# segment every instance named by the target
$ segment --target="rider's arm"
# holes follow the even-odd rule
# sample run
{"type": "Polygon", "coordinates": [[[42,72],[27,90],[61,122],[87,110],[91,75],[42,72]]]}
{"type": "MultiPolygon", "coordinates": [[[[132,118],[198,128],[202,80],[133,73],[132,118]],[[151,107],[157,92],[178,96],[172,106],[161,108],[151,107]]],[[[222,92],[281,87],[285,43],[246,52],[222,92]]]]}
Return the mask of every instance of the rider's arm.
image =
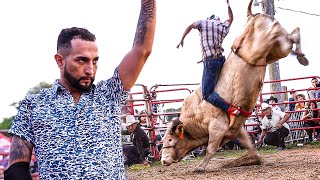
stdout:
{"type": "Polygon", "coordinates": [[[226,22],[229,22],[230,26],[232,24],[233,20],[233,13],[229,3],[229,0],[227,0],[228,8],[228,13],[229,19],[226,20],[226,22]]]}
{"type": "Polygon", "coordinates": [[[196,23],[193,23],[189,25],[184,32],[180,41],[178,45],[177,46],[178,49],[181,44],[181,47],[183,47],[185,37],[188,35],[191,30],[197,28],[197,27],[196,23]]]}
{"type": "Polygon", "coordinates": [[[119,74],[122,84],[125,90],[130,90],[136,81],[147,59],[151,53],[154,39],[155,28],[156,22],[156,0],[141,0],[141,5],[140,14],[137,26],[136,31],[133,47],[118,66],[119,74]]]}

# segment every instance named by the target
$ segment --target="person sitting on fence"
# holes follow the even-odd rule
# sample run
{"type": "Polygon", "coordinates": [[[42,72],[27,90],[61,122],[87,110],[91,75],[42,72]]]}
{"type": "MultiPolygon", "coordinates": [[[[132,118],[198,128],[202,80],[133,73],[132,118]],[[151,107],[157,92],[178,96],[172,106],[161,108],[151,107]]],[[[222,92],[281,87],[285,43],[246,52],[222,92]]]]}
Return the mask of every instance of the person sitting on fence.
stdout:
{"type": "MultiPolygon", "coordinates": [[[[319,110],[317,110],[318,107],[316,102],[315,101],[311,101],[309,104],[307,111],[305,111],[302,119],[304,120],[314,118],[320,118],[320,115],[319,110]]],[[[317,120],[313,120],[305,121],[303,125],[305,127],[311,127],[320,126],[320,121],[316,119],[317,120]]],[[[311,142],[313,141],[312,132],[313,134],[313,129],[308,129],[310,130],[306,130],[307,134],[308,134],[308,138],[309,142],[311,142]]],[[[316,139],[320,140],[320,128],[314,130],[317,132],[316,139]]]]}
{"type": "MultiPolygon", "coordinates": [[[[295,89],[291,89],[290,96],[288,100],[289,102],[296,101],[297,101],[296,95],[297,95],[296,91],[292,91],[295,89]]],[[[296,103],[292,103],[288,104],[288,111],[295,111],[295,107],[296,103]]]]}
{"type": "Polygon", "coordinates": [[[134,145],[124,145],[123,148],[124,158],[125,160],[124,165],[126,166],[130,166],[134,164],[141,164],[148,165],[150,164],[146,161],[146,157],[150,154],[150,144],[149,139],[147,135],[144,130],[140,127],[138,119],[137,121],[133,115],[127,115],[126,120],[126,125],[128,130],[130,134],[131,140],[133,144],[134,145]]]}
{"type": "MultiPolygon", "coordinates": [[[[318,90],[308,90],[308,95],[310,100],[315,100],[320,98],[320,89],[316,89],[318,90]]],[[[311,83],[312,83],[312,87],[311,87],[308,89],[312,88],[316,88],[320,87],[320,86],[319,82],[317,78],[312,78],[311,83]]]]}
{"type": "Polygon", "coordinates": [[[282,111],[281,110],[281,108],[277,105],[273,104],[276,103],[278,103],[278,99],[273,96],[269,96],[271,97],[268,99],[267,98],[267,103],[272,106],[272,110],[282,111]]]}
{"type": "Polygon", "coordinates": [[[305,95],[303,94],[298,94],[296,95],[297,101],[299,101],[295,106],[295,110],[300,110],[305,108],[306,103],[304,102],[299,102],[302,101],[306,100],[305,97],[305,95]]]}
{"type": "Polygon", "coordinates": [[[262,103],[261,106],[261,110],[264,115],[264,116],[261,122],[261,128],[262,130],[261,135],[257,143],[257,146],[260,147],[263,143],[269,145],[277,146],[277,150],[282,150],[285,148],[285,144],[284,140],[289,134],[290,129],[288,124],[286,123],[290,117],[290,114],[282,112],[283,111],[272,110],[272,106],[266,103],[262,103]]]}

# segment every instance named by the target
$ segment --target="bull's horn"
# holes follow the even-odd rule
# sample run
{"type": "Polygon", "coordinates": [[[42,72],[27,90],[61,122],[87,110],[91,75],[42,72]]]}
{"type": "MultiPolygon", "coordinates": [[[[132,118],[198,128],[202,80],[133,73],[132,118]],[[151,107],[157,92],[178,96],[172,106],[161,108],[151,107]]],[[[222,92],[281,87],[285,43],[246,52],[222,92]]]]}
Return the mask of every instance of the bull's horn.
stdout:
{"type": "Polygon", "coordinates": [[[234,125],[236,117],[237,116],[230,116],[230,120],[229,127],[230,128],[234,125]]]}
{"type": "Polygon", "coordinates": [[[252,9],[251,11],[253,0],[250,0],[247,11],[247,17],[252,16],[252,9]]]}

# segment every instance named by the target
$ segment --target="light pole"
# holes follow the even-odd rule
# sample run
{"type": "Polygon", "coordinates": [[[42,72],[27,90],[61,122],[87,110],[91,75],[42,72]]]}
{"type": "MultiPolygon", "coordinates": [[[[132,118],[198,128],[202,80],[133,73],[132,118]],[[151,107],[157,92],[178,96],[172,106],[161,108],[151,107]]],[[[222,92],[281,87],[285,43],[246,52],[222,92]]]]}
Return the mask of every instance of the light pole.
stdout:
{"type": "MultiPolygon", "coordinates": [[[[280,71],[279,62],[277,61],[273,63],[268,65],[269,73],[269,79],[272,80],[280,80],[280,71]]],[[[275,13],[274,0],[262,0],[261,4],[262,6],[262,11],[266,14],[270,15],[270,16],[274,17],[275,13]]],[[[270,88],[271,92],[274,92],[281,91],[281,83],[279,82],[275,82],[277,83],[272,83],[270,84],[270,88]]],[[[279,94],[275,94],[275,95],[279,100],[283,101],[283,97],[279,94]]]]}

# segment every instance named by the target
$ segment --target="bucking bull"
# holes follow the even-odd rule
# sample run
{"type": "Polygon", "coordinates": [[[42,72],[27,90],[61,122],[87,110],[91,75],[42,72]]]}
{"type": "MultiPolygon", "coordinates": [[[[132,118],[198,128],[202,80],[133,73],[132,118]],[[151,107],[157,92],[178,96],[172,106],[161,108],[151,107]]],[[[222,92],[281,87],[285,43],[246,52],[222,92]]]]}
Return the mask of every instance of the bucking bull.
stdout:
{"type": "Polygon", "coordinates": [[[265,14],[252,14],[251,8],[252,4],[252,0],[248,4],[247,15],[248,19],[243,33],[236,38],[232,46],[231,51],[224,65],[215,89],[216,92],[228,102],[238,107],[241,107],[241,114],[236,117],[234,122],[225,112],[202,99],[201,87],[198,88],[184,100],[180,118],[174,121],[169,125],[164,137],[161,161],[163,165],[169,165],[173,163],[178,162],[192,150],[203,145],[207,145],[206,154],[202,162],[195,168],[194,172],[199,172],[204,171],[210,160],[221,145],[226,143],[236,137],[245,148],[248,149],[248,153],[237,159],[231,162],[227,166],[231,167],[249,165],[261,164],[261,159],[256,153],[248,134],[244,128],[245,121],[248,117],[248,113],[254,109],[256,102],[263,85],[267,65],[287,56],[290,53],[296,55],[301,65],[308,65],[308,61],[304,56],[301,50],[299,28],[295,28],[290,34],[283,28],[277,20],[270,16],[265,14]],[[293,44],[296,45],[293,51],[293,44]]]}

